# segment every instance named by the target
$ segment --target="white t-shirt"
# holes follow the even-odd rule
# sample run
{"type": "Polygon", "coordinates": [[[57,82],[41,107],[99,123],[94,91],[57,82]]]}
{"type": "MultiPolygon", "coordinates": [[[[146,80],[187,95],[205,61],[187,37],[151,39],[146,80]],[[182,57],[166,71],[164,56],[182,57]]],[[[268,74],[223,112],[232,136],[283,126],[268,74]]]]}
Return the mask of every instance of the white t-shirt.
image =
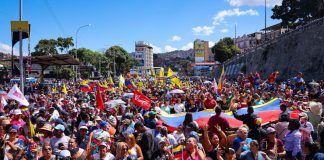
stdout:
{"type": "Polygon", "coordinates": [[[64,135],[64,136],[60,138],[52,137],[50,141],[51,146],[55,154],[56,153],[59,151],[59,144],[62,143],[66,149],[67,147],[68,149],[68,143],[70,139],[70,137],[64,135]]]}
{"type": "Polygon", "coordinates": [[[113,156],[111,153],[107,153],[106,157],[104,158],[102,158],[100,159],[100,154],[98,153],[94,154],[93,156],[95,160],[99,160],[99,159],[102,160],[115,160],[114,154],[113,156]]]}
{"type": "Polygon", "coordinates": [[[180,113],[185,111],[185,109],[184,104],[180,103],[176,103],[174,106],[174,109],[176,113],[180,113]]]}

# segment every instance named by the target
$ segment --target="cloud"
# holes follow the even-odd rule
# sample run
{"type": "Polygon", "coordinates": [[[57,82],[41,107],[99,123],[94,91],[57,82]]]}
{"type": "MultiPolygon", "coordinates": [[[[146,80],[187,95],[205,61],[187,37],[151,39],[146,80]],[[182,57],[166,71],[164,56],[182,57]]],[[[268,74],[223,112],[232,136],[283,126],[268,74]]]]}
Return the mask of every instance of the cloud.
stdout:
{"type": "MultiPolygon", "coordinates": [[[[11,46],[7,44],[0,42],[0,52],[4,53],[11,54],[11,46]]],[[[13,50],[14,54],[14,55],[18,55],[19,54],[18,50],[14,48],[13,50]]]]}
{"type": "Polygon", "coordinates": [[[209,44],[209,48],[213,47],[215,43],[216,42],[210,41],[209,40],[208,46],[209,44]]]}
{"type": "Polygon", "coordinates": [[[171,52],[177,50],[177,48],[175,48],[169,45],[167,45],[164,47],[164,51],[167,52],[171,52]]]}
{"type": "Polygon", "coordinates": [[[181,48],[181,50],[188,50],[193,48],[193,42],[190,42],[188,43],[181,48]]]}
{"type": "Polygon", "coordinates": [[[225,17],[238,16],[247,16],[245,15],[251,16],[255,16],[259,15],[257,11],[252,9],[247,10],[243,11],[238,8],[233,8],[235,9],[225,10],[221,11],[216,14],[213,18],[213,25],[219,25],[221,21],[222,22],[224,21],[225,17]]]}
{"type": "Polygon", "coordinates": [[[221,33],[225,33],[228,32],[228,29],[226,28],[220,30],[221,33]]]}
{"type": "MultiPolygon", "coordinates": [[[[235,7],[242,6],[264,6],[265,2],[264,0],[227,0],[231,6],[237,6],[235,7]]],[[[280,5],[282,2],[282,0],[270,0],[270,1],[268,0],[267,3],[267,7],[272,7],[276,5],[280,5]]]]}
{"type": "Polygon", "coordinates": [[[171,39],[171,41],[180,41],[182,38],[180,36],[174,35],[171,39]]]}
{"type": "Polygon", "coordinates": [[[216,27],[212,26],[198,26],[193,28],[192,27],[192,31],[193,31],[195,35],[203,35],[208,36],[214,33],[214,28],[216,27]]]}
{"type": "Polygon", "coordinates": [[[153,53],[161,53],[161,48],[152,44],[149,45],[152,46],[153,50],[153,53]]]}

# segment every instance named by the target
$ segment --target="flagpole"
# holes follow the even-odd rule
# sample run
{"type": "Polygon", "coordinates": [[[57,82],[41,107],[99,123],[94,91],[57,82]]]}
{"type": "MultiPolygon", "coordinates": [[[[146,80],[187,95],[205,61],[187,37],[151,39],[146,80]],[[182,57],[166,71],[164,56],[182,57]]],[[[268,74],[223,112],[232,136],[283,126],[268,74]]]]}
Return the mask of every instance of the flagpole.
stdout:
{"type": "MultiPolygon", "coordinates": [[[[22,39],[22,29],[20,29],[19,32],[19,53],[20,69],[20,88],[23,95],[24,93],[24,70],[23,57],[22,48],[23,44],[22,39]]],[[[22,0],[20,0],[20,12],[19,21],[22,21],[22,0]]]]}

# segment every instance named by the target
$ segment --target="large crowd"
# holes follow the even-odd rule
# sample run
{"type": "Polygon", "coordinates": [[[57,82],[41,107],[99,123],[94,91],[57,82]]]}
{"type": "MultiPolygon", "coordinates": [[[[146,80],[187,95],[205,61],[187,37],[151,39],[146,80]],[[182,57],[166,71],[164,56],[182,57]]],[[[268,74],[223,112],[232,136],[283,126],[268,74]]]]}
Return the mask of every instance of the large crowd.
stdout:
{"type": "MultiPolygon", "coordinates": [[[[0,109],[0,159],[9,160],[52,160],[56,159],[91,160],[169,160],[177,159],[190,160],[202,160],[206,159],[219,160],[230,160],[234,159],[247,160],[273,160],[284,159],[291,160],[295,159],[316,160],[324,160],[324,123],[323,118],[324,88],[324,82],[305,82],[301,73],[286,81],[262,81],[258,73],[245,75],[241,74],[236,79],[223,79],[222,88],[215,89],[216,86],[203,80],[183,80],[183,93],[175,94],[170,94],[169,91],[175,89],[165,81],[163,85],[153,80],[147,80],[137,89],[151,100],[151,108],[147,110],[133,104],[131,100],[131,91],[127,86],[110,88],[101,92],[102,98],[105,103],[104,110],[97,109],[95,93],[79,91],[80,83],[76,83],[57,80],[52,81],[53,85],[45,85],[37,82],[26,86],[25,91],[25,96],[30,106],[25,106],[12,99],[6,99],[7,104],[0,109]],[[275,120],[267,123],[262,123],[262,119],[255,113],[253,106],[264,104],[279,97],[281,112],[275,120]],[[161,117],[161,112],[169,114],[185,113],[186,115],[182,124],[175,129],[171,130],[161,117]],[[206,109],[214,109],[215,114],[211,116],[206,124],[198,124],[193,118],[192,114],[206,109]],[[244,124],[238,128],[234,128],[223,115],[223,113],[232,111],[234,117],[244,124]],[[236,113],[242,108],[247,108],[247,114],[236,113]],[[108,103],[113,101],[117,103],[108,103]]],[[[9,92],[13,84],[6,83],[1,85],[2,92],[9,92]]]]}

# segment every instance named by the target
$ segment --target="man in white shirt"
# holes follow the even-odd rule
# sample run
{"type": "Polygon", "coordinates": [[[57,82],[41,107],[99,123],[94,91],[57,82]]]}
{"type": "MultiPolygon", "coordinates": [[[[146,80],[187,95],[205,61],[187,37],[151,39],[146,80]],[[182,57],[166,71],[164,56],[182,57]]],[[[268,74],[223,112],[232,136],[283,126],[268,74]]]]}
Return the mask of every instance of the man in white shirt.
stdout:
{"type": "Polygon", "coordinates": [[[115,160],[114,154],[113,156],[109,151],[110,147],[110,145],[109,147],[106,143],[102,142],[99,146],[99,150],[98,153],[94,154],[93,153],[93,158],[96,160],[115,160]]]}
{"type": "Polygon", "coordinates": [[[70,137],[64,135],[64,133],[65,127],[63,125],[59,124],[54,127],[54,134],[55,136],[50,139],[50,144],[53,149],[54,153],[54,154],[58,154],[60,151],[61,150],[67,149],[68,147],[68,143],[70,139],[70,137]]]}

